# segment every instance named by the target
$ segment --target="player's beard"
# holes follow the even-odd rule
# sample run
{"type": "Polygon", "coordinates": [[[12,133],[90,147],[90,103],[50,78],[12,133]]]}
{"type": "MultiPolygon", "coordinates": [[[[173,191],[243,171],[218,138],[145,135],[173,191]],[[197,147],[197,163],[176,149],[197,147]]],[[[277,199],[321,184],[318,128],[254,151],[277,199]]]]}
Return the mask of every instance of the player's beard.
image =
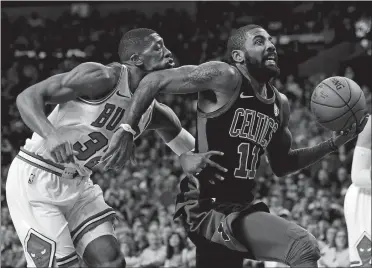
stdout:
{"type": "Polygon", "coordinates": [[[276,65],[265,65],[265,60],[261,60],[261,62],[258,61],[249,55],[248,52],[245,52],[245,60],[246,66],[250,74],[259,82],[265,83],[269,81],[271,79],[280,75],[280,71],[279,67],[275,64],[276,65]]]}

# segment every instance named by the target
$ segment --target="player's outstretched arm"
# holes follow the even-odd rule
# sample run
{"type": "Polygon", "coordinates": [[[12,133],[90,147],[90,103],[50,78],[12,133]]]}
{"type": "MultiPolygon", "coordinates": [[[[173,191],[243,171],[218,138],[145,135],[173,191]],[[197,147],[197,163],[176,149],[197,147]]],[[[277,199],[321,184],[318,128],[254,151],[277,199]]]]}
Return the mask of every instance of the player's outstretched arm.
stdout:
{"type": "Polygon", "coordinates": [[[370,115],[366,126],[363,131],[359,134],[356,146],[354,152],[351,173],[351,177],[353,184],[361,188],[371,188],[371,115],[370,115]]]}
{"type": "Polygon", "coordinates": [[[157,134],[161,137],[164,142],[175,153],[179,156],[184,153],[194,149],[195,145],[195,139],[188,131],[183,128],[179,119],[172,109],[166,105],[155,101],[152,119],[148,127],[149,130],[155,130],[157,134]]]}
{"type": "Polygon", "coordinates": [[[159,71],[148,74],[140,83],[134,94],[130,105],[126,111],[124,117],[124,122],[132,126],[137,125],[141,116],[149,106],[158,93],[183,94],[198,92],[208,90],[223,92],[233,90],[238,82],[238,77],[236,74],[236,70],[228,64],[222,62],[212,61],[196,66],[183,66],[178,68],[159,71]]]}
{"type": "Polygon", "coordinates": [[[73,151],[72,146],[61,137],[58,132],[48,119],[44,112],[44,108],[47,103],[59,104],[68,102],[82,96],[93,98],[102,95],[113,87],[115,83],[115,78],[113,74],[113,69],[97,63],[89,62],[79,65],[69,72],[53,76],[26,89],[22,93],[18,95],[16,103],[22,118],[26,125],[34,132],[35,132],[45,139],[51,155],[55,162],[64,163],[73,161],[72,155],[76,155],[78,153],[73,151]]]}
{"type": "Polygon", "coordinates": [[[115,167],[119,168],[124,165],[129,158],[133,147],[133,127],[137,125],[142,115],[150,105],[159,92],[175,94],[183,94],[207,90],[211,90],[219,92],[226,92],[234,89],[239,81],[239,77],[236,70],[226,63],[213,61],[196,66],[185,66],[173,69],[164,70],[151,73],[142,79],[132,98],[129,106],[124,115],[122,127],[116,132],[110,142],[109,148],[102,157],[103,161],[109,159],[105,167],[107,169],[115,167]]]}
{"type": "Polygon", "coordinates": [[[290,112],[288,100],[285,95],[281,94],[281,100],[283,103],[283,121],[281,127],[273,138],[267,149],[267,153],[270,164],[274,174],[280,177],[297,171],[307,167],[322,159],[326,155],[334,151],[339,147],[356,136],[356,125],[353,126],[353,130],[347,134],[341,135],[342,134],[334,135],[335,137],[311,147],[296,149],[291,149],[292,141],[292,136],[288,126],[290,112]]]}

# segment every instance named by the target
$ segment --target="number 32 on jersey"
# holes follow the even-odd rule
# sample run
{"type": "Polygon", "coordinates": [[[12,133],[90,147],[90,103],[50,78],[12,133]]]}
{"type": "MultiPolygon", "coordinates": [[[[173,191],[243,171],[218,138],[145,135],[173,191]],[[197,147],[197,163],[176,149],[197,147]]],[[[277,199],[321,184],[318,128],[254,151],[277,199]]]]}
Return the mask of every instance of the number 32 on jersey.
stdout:
{"type": "MultiPolygon", "coordinates": [[[[95,153],[99,151],[103,148],[108,145],[108,140],[106,136],[102,133],[98,131],[89,133],[88,135],[90,139],[83,143],[77,142],[73,145],[73,149],[80,153],[75,157],[81,161],[85,161],[92,157],[95,153]]],[[[97,128],[101,128],[105,127],[107,130],[112,131],[116,128],[122,118],[124,114],[125,110],[112,104],[106,102],[104,109],[99,116],[91,125],[97,128]]],[[[97,165],[101,157],[102,156],[96,156],[89,160],[84,166],[90,169],[97,165]]]]}
{"type": "Polygon", "coordinates": [[[235,168],[234,175],[236,178],[245,179],[254,179],[254,178],[256,174],[257,165],[259,154],[260,149],[261,148],[254,144],[252,149],[252,144],[248,143],[242,143],[238,146],[237,150],[240,156],[239,163],[239,167],[235,168]]]}

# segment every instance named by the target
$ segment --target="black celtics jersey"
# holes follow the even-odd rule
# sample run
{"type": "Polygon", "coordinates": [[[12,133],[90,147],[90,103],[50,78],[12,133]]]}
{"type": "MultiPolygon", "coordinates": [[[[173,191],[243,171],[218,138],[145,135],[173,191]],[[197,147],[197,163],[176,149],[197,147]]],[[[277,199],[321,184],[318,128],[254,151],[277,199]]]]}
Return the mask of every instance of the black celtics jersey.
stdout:
{"type": "Polygon", "coordinates": [[[231,99],[227,104],[216,111],[211,113],[204,113],[198,109],[196,151],[199,152],[206,152],[212,150],[224,152],[224,155],[210,158],[229,170],[225,173],[219,173],[226,179],[221,182],[215,180],[215,184],[212,184],[208,181],[214,178],[215,168],[207,167],[197,176],[200,183],[200,198],[215,198],[225,201],[253,201],[252,191],[255,185],[254,179],[256,171],[260,164],[260,158],[261,156],[280,126],[280,113],[279,92],[272,86],[267,83],[267,99],[262,97],[254,92],[248,79],[240,73],[241,78],[241,82],[236,89],[231,99]]]}

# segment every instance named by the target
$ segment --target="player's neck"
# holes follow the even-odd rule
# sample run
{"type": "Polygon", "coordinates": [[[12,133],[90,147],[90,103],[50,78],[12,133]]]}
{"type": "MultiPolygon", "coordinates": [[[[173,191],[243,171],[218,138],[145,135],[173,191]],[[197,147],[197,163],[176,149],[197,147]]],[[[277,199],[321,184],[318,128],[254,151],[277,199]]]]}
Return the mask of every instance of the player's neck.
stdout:
{"type": "Polygon", "coordinates": [[[261,95],[261,96],[266,97],[266,83],[264,82],[260,82],[255,78],[252,75],[248,70],[246,66],[241,64],[236,64],[237,68],[241,71],[244,76],[249,80],[254,91],[261,95]]]}
{"type": "Polygon", "coordinates": [[[130,80],[128,82],[131,93],[132,92],[133,94],[136,88],[137,88],[139,84],[142,79],[147,73],[142,70],[136,66],[131,64],[125,63],[126,67],[127,66],[129,73],[128,79],[130,80]]]}

